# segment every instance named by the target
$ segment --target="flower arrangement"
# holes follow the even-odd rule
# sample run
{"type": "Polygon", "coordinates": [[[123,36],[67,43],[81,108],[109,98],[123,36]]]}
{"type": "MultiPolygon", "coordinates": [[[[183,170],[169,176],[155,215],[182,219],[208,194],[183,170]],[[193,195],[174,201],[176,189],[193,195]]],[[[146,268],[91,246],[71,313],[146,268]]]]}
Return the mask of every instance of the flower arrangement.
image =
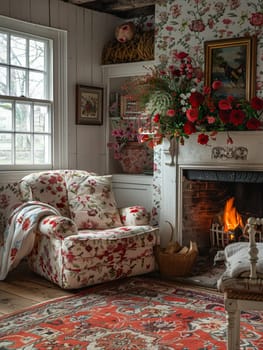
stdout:
{"type": "Polygon", "coordinates": [[[121,157],[122,151],[125,145],[129,142],[138,142],[138,126],[136,120],[131,120],[128,118],[124,119],[120,118],[116,119],[112,118],[112,130],[111,134],[113,138],[114,141],[108,143],[108,147],[112,149],[113,149],[114,159],[118,159],[118,161],[121,157]]]}
{"type": "MultiPolygon", "coordinates": [[[[181,144],[184,144],[184,140],[194,133],[198,132],[197,142],[203,145],[207,145],[210,139],[215,141],[216,135],[219,131],[227,131],[234,130],[238,131],[247,130],[259,130],[262,126],[261,114],[263,109],[263,100],[258,97],[254,97],[249,101],[245,100],[238,100],[231,96],[224,98],[216,98],[215,92],[222,87],[222,81],[213,81],[211,88],[202,85],[203,73],[199,67],[195,67],[192,59],[186,52],[180,52],[175,54],[174,58],[175,64],[164,68],[160,66],[158,67],[150,68],[151,72],[142,78],[136,79],[124,87],[128,93],[132,91],[133,96],[139,100],[142,106],[149,117],[148,122],[139,131],[141,135],[141,141],[146,142],[151,146],[161,143],[164,137],[178,139],[181,144]]],[[[227,142],[234,143],[227,132],[228,137],[227,142]]]]}

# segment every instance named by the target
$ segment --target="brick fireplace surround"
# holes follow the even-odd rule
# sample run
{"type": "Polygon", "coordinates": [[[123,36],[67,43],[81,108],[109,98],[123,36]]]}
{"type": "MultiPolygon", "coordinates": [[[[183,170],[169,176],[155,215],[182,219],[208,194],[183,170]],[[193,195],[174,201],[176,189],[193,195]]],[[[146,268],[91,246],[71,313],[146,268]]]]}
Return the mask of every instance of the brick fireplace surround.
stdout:
{"type": "Polygon", "coordinates": [[[174,160],[173,164],[169,150],[169,142],[164,143],[161,149],[160,170],[161,168],[160,221],[161,243],[164,247],[169,240],[171,232],[167,220],[173,225],[175,232],[175,239],[184,245],[189,245],[190,240],[196,241],[201,254],[206,254],[211,247],[210,236],[210,229],[213,218],[221,212],[227,199],[234,195],[237,209],[245,221],[248,216],[263,216],[263,135],[263,131],[247,132],[229,132],[234,142],[231,146],[226,144],[227,136],[224,132],[218,134],[216,141],[211,141],[207,147],[197,144],[197,135],[192,135],[189,140],[185,140],[185,145],[176,145],[174,160]]]}

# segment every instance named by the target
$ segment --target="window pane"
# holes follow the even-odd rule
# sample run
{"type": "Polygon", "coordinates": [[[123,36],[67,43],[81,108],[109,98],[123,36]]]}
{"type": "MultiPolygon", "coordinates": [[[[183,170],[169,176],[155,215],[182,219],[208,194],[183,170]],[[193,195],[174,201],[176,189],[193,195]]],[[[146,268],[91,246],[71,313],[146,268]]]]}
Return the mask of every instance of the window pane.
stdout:
{"type": "Polygon", "coordinates": [[[33,72],[29,72],[29,97],[34,98],[42,99],[46,98],[45,94],[44,83],[44,74],[42,73],[33,72]]]}
{"type": "Polygon", "coordinates": [[[10,84],[11,84],[10,90],[10,94],[13,96],[25,96],[26,94],[26,72],[25,70],[17,69],[11,69],[11,80],[10,84]]]}
{"type": "Polygon", "coordinates": [[[40,41],[32,40],[30,40],[29,43],[29,68],[34,69],[36,69],[44,71],[45,65],[45,43],[40,41]]]}
{"type": "Polygon", "coordinates": [[[13,135],[0,133],[0,164],[11,164],[12,162],[12,136],[13,135]]]}
{"type": "Polygon", "coordinates": [[[7,68],[5,67],[0,67],[0,94],[3,95],[7,95],[8,93],[7,75],[7,68]]]}
{"type": "Polygon", "coordinates": [[[10,59],[11,65],[14,65],[22,67],[26,67],[26,39],[17,36],[11,35],[10,46],[10,59]]]}
{"type": "Polygon", "coordinates": [[[11,131],[13,130],[12,123],[12,104],[9,102],[4,101],[0,101],[0,130],[3,131],[11,131]]]}
{"type": "Polygon", "coordinates": [[[34,108],[34,132],[50,132],[49,113],[48,115],[49,110],[48,106],[35,105],[34,108]]]}
{"type": "Polygon", "coordinates": [[[37,164],[49,164],[51,163],[51,159],[50,154],[51,156],[50,147],[50,137],[45,135],[35,135],[34,138],[34,163],[37,164]]]}
{"type": "Polygon", "coordinates": [[[25,131],[29,132],[31,131],[30,118],[31,105],[29,104],[21,103],[17,103],[16,106],[15,115],[16,127],[16,131],[25,131]]]}
{"type": "Polygon", "coordinates": [[[16,149],[15,154],[16,164],[32,164],[32,147],[31,136],[27,134],[17,134],[16,137],[16,149]]]}
{"type": "Polygon", "coordinates": [[[7,63],[7,36],[8,38],[7,34],[1,33],[0,34],[0,63],[7,63]]]}

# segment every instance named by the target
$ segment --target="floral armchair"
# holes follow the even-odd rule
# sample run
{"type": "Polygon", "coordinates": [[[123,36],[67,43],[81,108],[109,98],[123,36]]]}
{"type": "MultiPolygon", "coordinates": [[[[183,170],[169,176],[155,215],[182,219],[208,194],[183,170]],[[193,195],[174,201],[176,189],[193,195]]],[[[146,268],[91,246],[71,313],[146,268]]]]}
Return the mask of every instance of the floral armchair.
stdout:
{"type": "Polygon", "coordinates": [[[27,257],[29,266],[32,270],[65,289],[75,289],[124,277],[147,273],[155,270],[156,266],[154,254],[155,246],[159,244],[158,229],[149,224],[149,216],[144,207],[134,206],[127,208],[117,208],[111,186],[112,177],[109,175],[101,176],[81,170],[55,170],[31,174],[23,178],[19,185],[24,204],[18,210],[14,215],[20,215],[15,222],[20,222],[24,229],[31,225],[33,216],[37,224],[34,228],[33,245],[27,257]]]}

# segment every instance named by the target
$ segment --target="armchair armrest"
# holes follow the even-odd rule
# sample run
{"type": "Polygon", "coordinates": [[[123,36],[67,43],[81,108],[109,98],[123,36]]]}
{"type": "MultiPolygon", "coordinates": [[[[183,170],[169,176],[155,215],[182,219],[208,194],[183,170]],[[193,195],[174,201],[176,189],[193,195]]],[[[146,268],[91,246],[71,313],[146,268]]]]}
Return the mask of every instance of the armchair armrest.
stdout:
{"type": "Polygon", "coordinates": [[[150,215],[147,211],[145,207],[141,206],[129,206],[131,207],[119,208],[119,211],[122,223],[126,226],[133,225],[137,226],[138,225],[149,225],[150,219],[150,215]]]}
{"type": "Polygon", "coordinates": [[[39,232],[50,237],[54,237],[59,239],[63,239],[65,237],[78,234],[78,229],[75,223],[69,218],[61,216],[53,215],[49,215],[40,220],[38,227],[39,232]]]}

